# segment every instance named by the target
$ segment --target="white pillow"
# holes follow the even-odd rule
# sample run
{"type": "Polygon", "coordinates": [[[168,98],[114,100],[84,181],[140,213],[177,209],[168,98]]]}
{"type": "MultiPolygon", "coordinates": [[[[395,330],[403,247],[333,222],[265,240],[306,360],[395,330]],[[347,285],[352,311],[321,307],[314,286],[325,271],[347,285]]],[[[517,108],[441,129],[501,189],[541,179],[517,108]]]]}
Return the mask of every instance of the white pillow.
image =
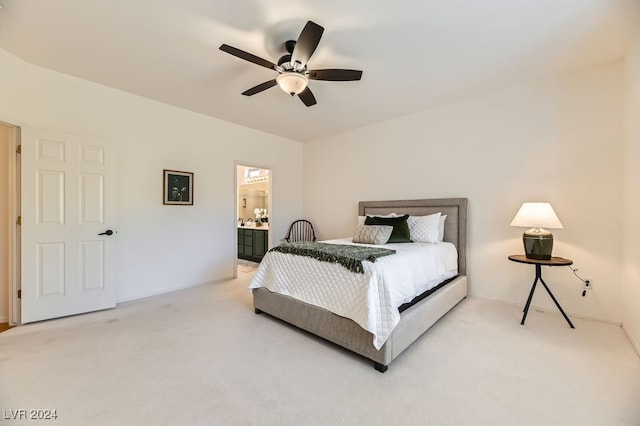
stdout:
{"type": "Polygon", "coordinates": [[[399,215],[395,213],[389,213],[391,214],[383,215],[376,215],[358,216],[357,226],[358,225],[364,225],[364,223],[366,219],[367,216],[376,217],[389,217],[393,218],[394,217],[398,217],[399,215]]]}
{"type": "Polygon", "coordinates": [[[441,215],[440,217],[438,229],[438,234],[439,232],[438,238],[438,242],[443,242],[444,234],[445,221],[447,217],[447,215],[441,215]]]}
{"type": "Polygon", "coordinates": [[[431,243],[438,242],[439,234],[439,226],[441,213],[437,213],[425,216],[410,216],[407,220],[410,233],[410,237],[413,242],[427,242],[431,243]]]}
{"type": "Polygon", "coordinates": [[[393,230],[393,226],[379,225],[358,225],[353,238],[353,243],[359,243],[381,245],[386,244],[390,237],[393,230]]]}

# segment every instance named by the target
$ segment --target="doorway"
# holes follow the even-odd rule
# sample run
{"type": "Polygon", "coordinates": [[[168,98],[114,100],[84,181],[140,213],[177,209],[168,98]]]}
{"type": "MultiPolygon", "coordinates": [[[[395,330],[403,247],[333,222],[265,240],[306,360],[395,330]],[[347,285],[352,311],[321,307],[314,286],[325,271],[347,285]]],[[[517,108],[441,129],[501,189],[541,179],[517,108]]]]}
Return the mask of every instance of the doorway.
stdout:
{"type": "Polygon", "coordinates": [[[104,229],[115,225],[115,163],[116,151],[113,146],[106,147],[104,142],[91,137],[29,127],[22,127],[0,122],[0,150],[10,159],[1,164],[0,173],[0,196],[5,201],[0,208],[0,235],[8,235],[8,239],[0,239],[0,260],[5,268],[0,268],[0,316],[6,317],[8,324],[22,324],[115,307],[116,289],[114,268],[115,242],[100,236],[109,236],[116,233],[104,229]],[[21,197],[22,192],[30,196],[21,197]]]}
{"type": "Polygon", "coordinates": [[[19,128],[10,124],[0,122],[0,192],[2,199],[0,203],[0,332],[20,323],[20,304],[17,296],[20,286],[20,237],[18,221],[20,213],[20,172],[19,139],[19,128]]]}
{"type": "Polygon", "coordinates": [[[272,223],[271,208],[272,181],[271,170],[258,166],[236,163],[236,225],[237,237],[236,276],[243,274],[255,272],[260,261],[270,246],[271,237],[269,230],[272,223]]]}

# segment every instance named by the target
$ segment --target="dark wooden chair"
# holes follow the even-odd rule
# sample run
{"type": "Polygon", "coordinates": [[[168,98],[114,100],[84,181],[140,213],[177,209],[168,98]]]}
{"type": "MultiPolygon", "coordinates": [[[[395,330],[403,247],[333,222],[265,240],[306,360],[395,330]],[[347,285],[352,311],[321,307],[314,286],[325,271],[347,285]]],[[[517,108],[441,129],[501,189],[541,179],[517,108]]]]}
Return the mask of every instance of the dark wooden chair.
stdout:
{"type": "Polygon", "coordinates": [[[312,241],[316,241],[316,236],[314,231],[313,226],[308,220],[301,219],[293,222],[291,225],[285,238],[286,242],[312,241]]]}

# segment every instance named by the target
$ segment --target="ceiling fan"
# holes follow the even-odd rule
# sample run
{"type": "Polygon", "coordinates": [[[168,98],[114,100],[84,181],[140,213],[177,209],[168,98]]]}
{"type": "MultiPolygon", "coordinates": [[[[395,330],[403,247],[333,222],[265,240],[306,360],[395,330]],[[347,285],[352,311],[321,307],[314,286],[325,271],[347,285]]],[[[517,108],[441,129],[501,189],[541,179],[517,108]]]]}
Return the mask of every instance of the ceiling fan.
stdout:
{"type": "Polygon", "coordinates": [[[316,104],[316,100],[308,85],[309,80],[342,81],[353,81],[361,79],[362,71],[346,69],[327,69],[307,70],[307,63],[319,44],[324,28],[312,21],[308,21],[296,41],[290,40],[285,43],[285,47],[288,53],[281,57],[276,64],[247,52],[223,43],[219,49],[234,56],[264,67],[277,71],[278,75],[273,79],[257,85],[241,93],[246,96],[252,96],[278,84],[284,91],[292,96],[297,95],[305,105],[309,107],[316,104]]]}

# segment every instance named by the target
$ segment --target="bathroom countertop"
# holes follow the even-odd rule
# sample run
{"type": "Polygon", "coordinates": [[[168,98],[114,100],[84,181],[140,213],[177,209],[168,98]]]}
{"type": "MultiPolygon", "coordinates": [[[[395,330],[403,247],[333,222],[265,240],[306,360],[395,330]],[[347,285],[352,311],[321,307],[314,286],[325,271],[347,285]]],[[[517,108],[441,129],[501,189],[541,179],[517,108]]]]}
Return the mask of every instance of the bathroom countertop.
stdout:
{"type": "Polygon", "coordinates": [[[267,231],[269,230],[269,226],[265,224],[264,224],[261,226],[250,225],[250,226],[245,224],[245,226],[242,226],[238,225],[237,227],[242,229],[250,229],[263,230],[267,231]]]}

